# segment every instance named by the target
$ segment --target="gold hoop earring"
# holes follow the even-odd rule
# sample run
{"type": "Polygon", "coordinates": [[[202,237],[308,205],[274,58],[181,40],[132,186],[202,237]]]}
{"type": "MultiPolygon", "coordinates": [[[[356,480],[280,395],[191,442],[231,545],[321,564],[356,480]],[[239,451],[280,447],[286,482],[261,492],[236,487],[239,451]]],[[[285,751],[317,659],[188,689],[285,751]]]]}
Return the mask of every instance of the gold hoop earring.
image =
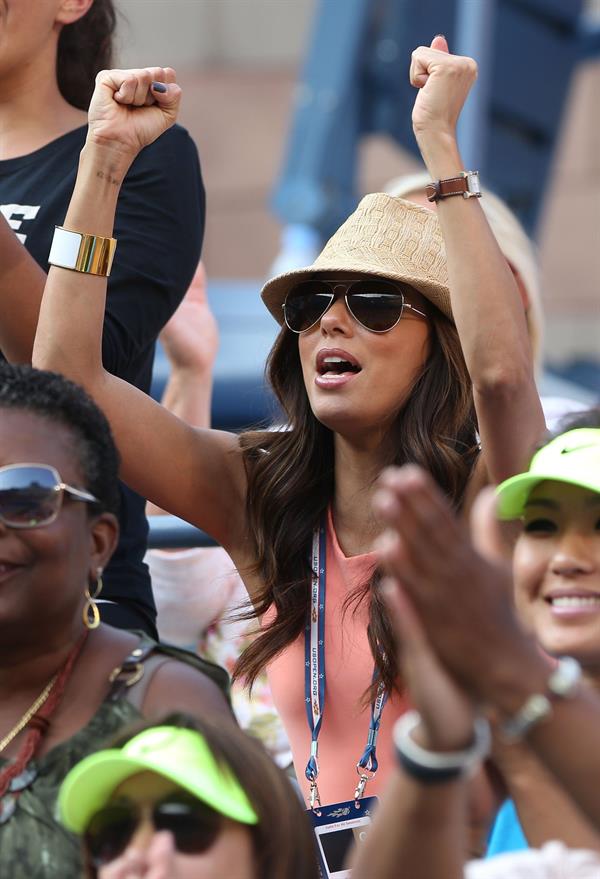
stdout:
{"type": "Polygon", "coordinates": [[[84,625],[90,630],[97,629],[101,622],[99,610],[95,600],[97,599],[101,592],[103,587],[102,574],[102,569],[99,567],[93,595],[91,594],[89,584],[85,585],[84,596],[86,600],[82,613],[83,621],[84,625]]]}

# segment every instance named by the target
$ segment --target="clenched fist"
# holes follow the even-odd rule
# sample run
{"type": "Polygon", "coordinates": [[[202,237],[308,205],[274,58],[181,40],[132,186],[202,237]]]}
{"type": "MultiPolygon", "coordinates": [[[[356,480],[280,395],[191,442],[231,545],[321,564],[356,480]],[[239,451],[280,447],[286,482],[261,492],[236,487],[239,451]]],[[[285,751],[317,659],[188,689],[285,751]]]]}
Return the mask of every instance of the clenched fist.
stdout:
{"type": "Polygon", "coordinates": [[[176,74],[172,68],[152,67],[132,70],[105,70],[98,74],[88,113],[88,142],[112,148],[132,159],[146,146],[154,141],[176,121],[182,92],[176,81],[176,74]]]}
{"type": "Polygon", "coordinates": [[[436,36],[429,47],[422,46],[413,51],[410,68],[410,83],[419,90],[412,113],[413,129],[418,140],[429,133],[433,133],[454,136],[458,118],[471,88],[477,77],[477,65],[473,58],[449,54],[447,40],[442,36],[436,36]]]}

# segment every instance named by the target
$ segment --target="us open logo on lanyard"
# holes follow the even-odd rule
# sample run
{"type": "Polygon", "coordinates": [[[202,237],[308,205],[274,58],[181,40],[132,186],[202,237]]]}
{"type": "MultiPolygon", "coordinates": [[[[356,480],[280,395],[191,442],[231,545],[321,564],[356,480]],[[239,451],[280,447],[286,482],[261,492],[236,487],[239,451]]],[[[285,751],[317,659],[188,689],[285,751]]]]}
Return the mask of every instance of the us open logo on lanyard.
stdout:
{"type": "Polygon", "coordinates": [[[312,724],[314,728],[320,725],[322,711],[321,707],[324,700],[319,691],[319,683],[324,680],[324,667],[321,667],[319,654],[324,643],[324,594],[321,600],[320,587],[320,580],[325,571],[321,571],[320,561],[321,557],[320,548],[321,533],[319,529],[313,536],[311,598],[310,652],[311,693],[310,697],[312,712],[312,724]],[[321,614],[323,618],[323,626],[319,626],[321,614]]]}
{"type": "Polygon", "coordinates": [[[351,845],[363,840],[377,802],[377,797],[363,797],[365,787],[377,772],[376,744],[382,715],[387,699],[387,692],[381,682],[371,707],[371,717],[365,750],[355,767],[359,778],[351,801],[322,806],[317,781],[319,773],[318,740],[324,715],[326,684],[325,643],[326,557],[326,525],[324,519],[313,534],[311,558],[311,597],[309,619],[305,631],[305,695],[307,718],[311,735],[311,750],[305,773],[310,784],[309,801],[309,812],[315,832],[322,877],[326,879],[346,879],[351,875],[345,864],[351,845]]]}

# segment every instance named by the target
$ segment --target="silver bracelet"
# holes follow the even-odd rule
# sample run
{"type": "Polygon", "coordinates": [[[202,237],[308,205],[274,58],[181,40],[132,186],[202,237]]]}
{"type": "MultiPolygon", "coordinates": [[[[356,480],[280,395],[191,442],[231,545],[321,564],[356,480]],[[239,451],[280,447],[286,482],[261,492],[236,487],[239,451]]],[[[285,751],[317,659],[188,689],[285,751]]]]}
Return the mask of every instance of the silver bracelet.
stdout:
{"type": "Polygon", "coordinates": [[[502,724],[501,730],[504,736],[511,740],[517,740],[522,738],[537,724],[552,715],[552,698],[568,698],[575,690],[581,677],[582,671],[578,662],[573,657],[561,657],[548,679],[546,693],[538,693],[530,695],[523,705],[516,713],[502,724]]]}
{"type": "Polygon", "coordinates": [[[476,717],[474,721],[474,739],[473,744],[464,750],[449,752],[434,752],[423,748],[414,741],[410,734],[421,722],[421,715],[416,711],[409,711],[400,717],[394,726],[393,735],[394,743],[399,756],[405,756],[413,764],[427,770],[439,771],[454,770],[463,774],[467,773],[489,754],[491,746],[491,734],[489,724],[486,719],[480,716],[476,717]]]}

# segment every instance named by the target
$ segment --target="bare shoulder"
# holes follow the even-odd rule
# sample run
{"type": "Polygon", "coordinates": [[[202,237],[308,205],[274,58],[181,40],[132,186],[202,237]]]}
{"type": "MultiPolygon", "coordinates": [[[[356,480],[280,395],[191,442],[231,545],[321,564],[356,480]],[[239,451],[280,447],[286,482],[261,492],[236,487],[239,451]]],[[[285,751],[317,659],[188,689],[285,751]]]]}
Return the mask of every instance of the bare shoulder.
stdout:
{"type": "Polygon", "coordinates": [[[193,715],[205,716],[215,715],[225,722],[236,723],[231,708],[222,690],[210,677],[199,669],[176,659],[168,659],[158,667],[152,676],[145,694],[142,707],[143,714],[150,719],[159,719],[169,713],[181,711],[193,715]]]}

